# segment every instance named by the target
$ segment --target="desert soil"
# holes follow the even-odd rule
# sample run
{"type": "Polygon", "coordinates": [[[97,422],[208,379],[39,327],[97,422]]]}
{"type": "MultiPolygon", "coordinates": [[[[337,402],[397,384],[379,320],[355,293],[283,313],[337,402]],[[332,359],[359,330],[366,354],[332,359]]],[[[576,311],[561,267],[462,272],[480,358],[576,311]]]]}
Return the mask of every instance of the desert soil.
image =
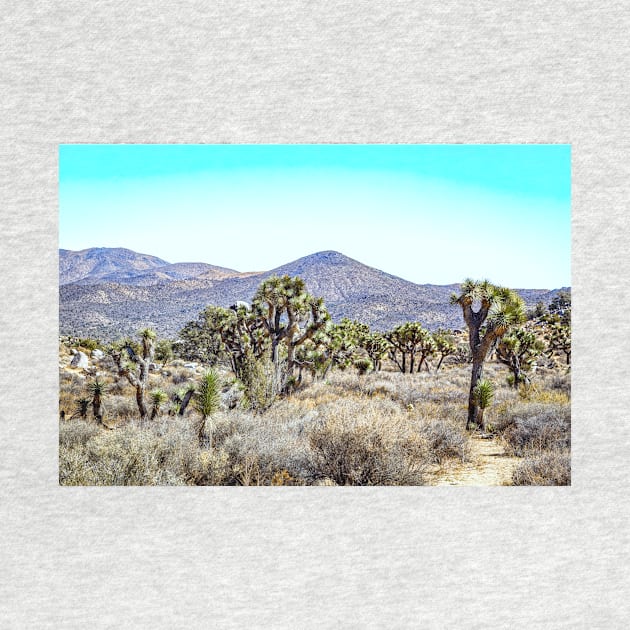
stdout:
{"type": "Polygon", "coordinates": [[[470,442],[470,451],[466,462],[451,465],[447,470],[443,471],[436,476],[431,485],[484,486],[511,485],[512,472],[519,462],[518,458],[507,455],[504,449],[496,439],[485,439],[474,435],[470,442]]]}

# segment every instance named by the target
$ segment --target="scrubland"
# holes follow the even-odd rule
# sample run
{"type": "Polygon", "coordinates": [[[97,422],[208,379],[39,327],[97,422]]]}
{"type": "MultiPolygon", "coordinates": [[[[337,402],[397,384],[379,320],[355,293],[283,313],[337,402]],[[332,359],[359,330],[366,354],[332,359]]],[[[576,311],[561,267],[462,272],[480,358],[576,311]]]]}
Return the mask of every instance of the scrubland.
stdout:
{"type": "MultiPolygon", "coordinates": [[[[471,366],[447,362],[440,371],[403,374],[386,362],[381,371],[359,375],[356,369],[333,370],[323,380],[309,380],[296,391],[278,398],[261,414],[244,408],[242,388],[228,370],[220,370],[221,402],[219,410],[206,418],[202,440],[198,435],[199,414],[190,406],[182,417],[166,403],[151,419],[139,420],[132,387],[112,369],[106,356],[90,373],[69,367],[69,348],[61,348],[60,375],[59,478],[61,485],[233,485],[297,486],[304,485],[433,485],[444,474],[468,463],[475,457],[473,445],[480,435],[465,429],[471,366]],[[96,370],[105,387],[103,423],[96,422],[89,410],[87,388],[96,370]]],[[[506,368],[489,361],[484,373],[495,385],[493,405],[486,411],[486,439],[494,439],[515,462],[512,485],[570,485],[570,376],[565,368],[540,369],[529,386],[509,387],[506,368]]],[[[150,387],[162,389],[169,396],[200,379],[201,369],[185,368],[182,361],[174,361],[150,373],[150,387]]]]}

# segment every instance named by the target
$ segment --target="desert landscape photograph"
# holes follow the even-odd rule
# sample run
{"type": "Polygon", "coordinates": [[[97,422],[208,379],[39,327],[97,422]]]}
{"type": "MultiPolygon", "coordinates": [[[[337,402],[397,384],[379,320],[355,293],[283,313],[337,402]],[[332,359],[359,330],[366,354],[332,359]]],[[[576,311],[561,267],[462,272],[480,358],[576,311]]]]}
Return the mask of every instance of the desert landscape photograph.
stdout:
{"type": "Polygon", "coordinates": [[[69,144],[59,146],[59,484],[68,486],[121,485],[300,486],[565,486],[571,483],[571,157],[570,145],[332,145],[113,145],[69,144]]]}

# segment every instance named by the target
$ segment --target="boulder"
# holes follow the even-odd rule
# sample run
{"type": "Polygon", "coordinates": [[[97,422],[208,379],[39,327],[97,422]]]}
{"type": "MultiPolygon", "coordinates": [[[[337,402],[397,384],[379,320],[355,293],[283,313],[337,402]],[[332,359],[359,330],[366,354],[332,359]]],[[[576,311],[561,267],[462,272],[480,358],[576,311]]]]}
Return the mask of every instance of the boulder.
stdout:
{"type": "Polygon", "coordinates": [[[198,364],[194,362],[189,362],[191,363],[186,363],[182,366],[185,368],[190,369],[196,369],[198,366],[198,364]]]}
{"type": "Polygon", "coordinates": [[[71,367],[80,368],[89,368],[89,363],[87,355],[83,351],[79,351],[74,355],[70,365],[71,367]]]}
{"type": "Polygon", "coordinates": [[[105,355],[103,351],[97,348],[92,351],[91,354],[92,359],[97,360],[101,360],[103,359],[105,355]]]}

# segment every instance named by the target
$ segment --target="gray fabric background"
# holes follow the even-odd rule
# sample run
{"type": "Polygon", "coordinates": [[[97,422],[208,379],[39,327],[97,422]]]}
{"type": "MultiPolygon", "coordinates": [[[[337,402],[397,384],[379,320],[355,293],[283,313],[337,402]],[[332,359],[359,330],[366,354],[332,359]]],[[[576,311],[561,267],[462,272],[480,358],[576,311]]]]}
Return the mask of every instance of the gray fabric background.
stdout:
{"type": "Polygon", "coordinates": [[[2,32],[0,156],[3,285],[0,318],[0,432],[1,531],[0,622],[1,628],[369,628],[625,628],[628,620],[628,413],[627,324],[629,256],[625,214],[628,197],[628,10],[625,2],[276,2],[6,2],[3,7],[2,32]],[[60,488],[57,484],[57,145],[66,142],[264,143],[343,142],[466,143],[567,142],[573,145],[574,425],[572,488],[245,489],[200,488],[60,488]]]}

